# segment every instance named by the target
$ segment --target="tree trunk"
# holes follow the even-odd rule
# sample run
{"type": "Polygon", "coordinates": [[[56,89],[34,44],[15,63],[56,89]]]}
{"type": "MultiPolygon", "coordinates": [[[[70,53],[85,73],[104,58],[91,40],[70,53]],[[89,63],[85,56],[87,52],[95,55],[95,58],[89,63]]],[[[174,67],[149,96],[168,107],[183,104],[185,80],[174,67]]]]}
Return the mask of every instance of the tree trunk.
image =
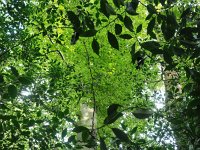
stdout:
{"type": "Polygon", "coordinates": [[[87,139],[82,139],[86,137],[83,136],[84,133],[78,133],[78,140],[79,142],[80,140],[79,145],[84,147],[83,148],[82,150],[95,150],[96,148],[96,146],[92,147],[93,148],[89,148],[83,145],[85,145],[91,144],[91,142],[95,142],[94,143],[95,146],[96,138],[96,113],[95,113],[93,108],[91,108],[86,104],[81,104],[81,116],[79,125],[82,126],[83,126],[89,129],[90,130],[90,134],[87,139]]]}

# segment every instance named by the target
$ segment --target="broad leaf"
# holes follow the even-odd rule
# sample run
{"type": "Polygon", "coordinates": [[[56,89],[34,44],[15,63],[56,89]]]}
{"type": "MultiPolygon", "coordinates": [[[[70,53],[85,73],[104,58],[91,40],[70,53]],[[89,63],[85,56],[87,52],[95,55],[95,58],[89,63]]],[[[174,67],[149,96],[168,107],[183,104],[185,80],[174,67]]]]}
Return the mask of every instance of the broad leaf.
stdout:
{"type": "Polygon", "coordinates": [[[135,132],[136,134],[137,128],[138,127],[134,127],[130,132],[130,133],[132,136],[135,132]]]}
{"type": "Polygon", "coordinates": [[[116,15],[116,13],[113,8],[112,6],[107,3],[105,5],[107,13],[110,15],[116,15]]]}
{"type": "Polygon", "coordinates": [[[145,119],[150,117],[153,113],[151,110],[147,109],[138,109],[134,111],[133,114],[136,118],[141,119],[145,119]]]}
{"type": "Polygon", "coordinates": [[[114,123],[116,120],[122,116],[124,115],[120,112],[118,113],[117,113],[107,116],[104,121],[104,125],[105,123],[106,125],[114,123]]]}
{"type": "Polygon", "coordinates": [[[152,4],[148,4],[150,5],[147,5],[147,9],[150,14],[152,14],[157,13],[156,9],[152,4]]]}
{"type": "Polygon", "coordinates": [[[171,64],[173,63],[173,60],[169,53],[165,51],[163,55],[164,59],[166,63],[171,64]]]}
{"type": "Polygon", "coordinates": [[[110,116],[116,113],[118,108],[122,105],[117,104],[113,104],[109,106],[107,110],[108,117],[109,116],[110,116]]]}
{"type": "Polygon", "coordinates": [[[31,78],[24,76],[22,76],[18,78],[19,82],[25,85],[28,85],[32,83],[31,78]]]}
{"type": "Polygon", "coordinates": [[[3,83],[4,81],[3,75],[0,74],[0,83],[3,83]]]}
{"type": "Polygon", "coordinates": [[[97,31],[92,29],[90,30],[85,31],[80,34],[81,37],[92,37],[96,35],[97,31]]]}
{"type": "Polygon", "coordinates": [[[94,29],[94,24],[90,17],[88,16],[85,17],[85,22],[88,28],[90,29],[94,29]]]}
{"type": "Polygon", "coordinates": [[[78,30],[80,27],[80,22],[78,16],[72,11],[67,11],[67,15],[75,30],[78,30]]]}
{"type": "Polygon", "coordinates": [[[137,7],[139,3],[139,1],[138,0],[134,0],[131,2],[127,2],[126,5],[126,12],[131,15],[138,15],[138,13],[136,11],[137,7]]]}
{"type": "Polygon", "coordinates": [[[159,50],[160,44],[158,42],[154,41],[146,41],[148,42],[141,43],[142,48],[146,49],[147,50],[148,50],[154,54],[162,54],[163,52],[160,48],[159,50]]]}
{"type": "Polygon", "coordinates": [[[67,128],[65,128],[62,132],[62,140],[67,134],[67,128]]]}
{"type": "Polygon", "coordinates": [[[153,18],[149,23],[147,29],[147,34],[150,34],[152,32],[155,25],[155,18],[153,18]]]}
{"type": "Polygon", "coordinates": [[[71,38],[71,45],[77,44],[76,43],[79,38],[79,33],[78,32],[74,32],[71,38]]]}
{"type": "Polygon", "coordinates": [[[83,126],[77,126],[71,131],[78,133],[85,131],[88,131],[89,129],[83,126]]]}
{"type": "Polygon", "coordinates": [[[132,32],[133,32],[133,26],[131,18],[127,16],[125,16],[124,20],[124,24],[127,29],[132,32]]]}
{"type": "Polygon", "coordinates": [[[17,95],[17,89],[15,85],[9,85],[8,88],[8,93],[11,98],[15,98],[17,95]]]}
{"type": "Polygon", "coordinates": [[[98,41],[95,39],[93,39],[92,44],[92,48],[94,52],[98,55],[99,55],[99,51],[100,47],[98,41]]]}
{"type": "Polygon", "coordinates": [[[122,26],[119,24],[115,24],[115,34],[117,35],[121,34],[122,30],[122,26]]]}
{"type": "Polygon", "coordinates": [[[115,35],[108,31],[107,34],[108,40],[111,46],[116,49],[119,50],[119,45],[116,37],[115,36],[115,35]]]}
{"type": "Polygon", "coordinates": [[[100,137],[100,150],[107,150],[106,144],[103,138],[100,137]]]}
{"type": "Polygon", "coordinates": [[[113,0],[113,2],[117,8],[121,8],[120,7],[121,4],[123,7],[124,4],[124,0],[113,0]]]}
{"type": "Polygon", "coordinates": [[[13,74],[17,77],[19,76],[18,70],[14,67],[12,66],[10,67],[13,74]]]}
{"type": "Polygon", "coordinates": [[[142,24],[141,24],[137,27],[136,32],[137,33],[141,32],[142,28],[142,24]]]}
{"type": "Polygon", "coordinates": [[[121,141],[127,143],[131,143],[130,139],[129,139],[128,135],[121,130],[117,128],[112,128],[112,130],[116,137],[121,141]]]}
{"type": "Polygon", "coordinates": [[[133,37],[129,34],[123,34],[119,36],[120,38],[127,39],[131,39],[133,37]]]}
{"type": "Polygon", "coordinates": [[[76,141],[75,136],[76,135],[73,135],[69,137],[68,140],[69,143],[74,142],[76,141]]]}

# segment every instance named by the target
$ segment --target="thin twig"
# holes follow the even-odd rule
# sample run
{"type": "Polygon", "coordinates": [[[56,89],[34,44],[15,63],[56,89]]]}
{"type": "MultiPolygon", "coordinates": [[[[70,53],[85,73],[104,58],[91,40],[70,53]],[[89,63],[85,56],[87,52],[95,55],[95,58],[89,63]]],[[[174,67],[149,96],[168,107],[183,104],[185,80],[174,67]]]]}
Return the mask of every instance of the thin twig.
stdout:
{"type": "Polygon", "coordinates": [[[93,109],[92,124],[92,131],[93,133],[95,129],[94,128],[95,124],[95,120],[96,106],[96,99],[94,87],[94,80],[91,67],[90,64],[90,59],[89,55],[85,42],[84,43],[83,41],[86,52],[87,58],[88,67],[90,72],[91,80],[92,84],[91,82],[91,86],[93,101],[93,109]]]}

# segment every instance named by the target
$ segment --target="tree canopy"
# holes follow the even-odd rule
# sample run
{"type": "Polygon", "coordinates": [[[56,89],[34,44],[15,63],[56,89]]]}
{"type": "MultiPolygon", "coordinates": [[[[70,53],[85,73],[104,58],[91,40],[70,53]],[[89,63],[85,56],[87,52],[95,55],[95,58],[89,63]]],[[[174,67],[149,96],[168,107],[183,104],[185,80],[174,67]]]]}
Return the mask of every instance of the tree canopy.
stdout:
{"type": "Polygon", "coordinates": [[[0,149],[40,149],[44,150],[59,149],[86,149],[114,150],[118,149],[137,150],[143,149],[148,150],[172,150],[176,149],[191,150],[200,149],[200,120],[199,116],[200,104],[200,3],[196,0],[59,0],[41,1],[37,0],[1,0],[0,5],[0,139],[0,149]],[[91,120],[86,117],[91,109],[91,120]],[[164,107],[159,108],[160,104],[164,107]]]}

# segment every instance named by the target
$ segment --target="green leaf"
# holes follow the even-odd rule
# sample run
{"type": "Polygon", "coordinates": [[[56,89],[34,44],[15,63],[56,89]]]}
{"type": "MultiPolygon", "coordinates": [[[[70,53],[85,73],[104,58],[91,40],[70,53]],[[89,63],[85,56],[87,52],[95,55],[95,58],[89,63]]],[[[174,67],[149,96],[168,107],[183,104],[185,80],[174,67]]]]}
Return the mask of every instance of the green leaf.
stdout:
{"type": "Polygon", "coordinates": [[[122,26],[119,24],[115,24],[115,34],[117,35],[121,34],[122,30],[122,26]]]}
{"type": "Polygon", "coordinates": [[[116,120],[122,116],[124,115],[120,112],[118,113],[117,113],[107,116],[104,121],[104,125],[105,123],[106,125],[114,123],[116,120]]]}
{"type": "Polygon", "coordinates": [[[80,22],[78,16],[72,11],[67,11],[67,14],[68,18],[72,24],[75,30],[78,30],[80,27],[80,22]]]}
{"type": "Polygon", "coordinates": [[[116,37],[115,36],[115,35],[108,31],[107,34],[108,40],[111,46],[116,49],[119,50],[119,45],[116,37]]]}
{"type": "Polygon", "coordinates": [[[92,29],[93,30],[88,30],[84,32],[83,32],[79,35],[82,37],[92,37],[96,35],[97,31],[92,29]]]}
{"type": "Polygon", "coordinates": [[[79,33],[78,32],[74,32],[71,38],[71,45],[77,44],[76,43],[79,38],[79,33]]]}
{"type": "Polygon", "coordinates": [[[158,42],[154,41],[146,41],[148,42],[141,43],[141,47],[147,50],[148,50],[154,54],[162,54],[163,52],[163,51],[159,49],[160,45],[158,42]]]}
{"type": "Polygon", "coordinates": [[[15,85],[9,85],[8,88],[8,93],[11,98],[15,98],[17,95],[17,89],[15,85]]]}
{"type": "Polygon", "coordinates": [[[21,134],[25,136],[30,137],[28,136],[32,133],[31,132],[26,130],[27,131],[22,131],[21,134]]]}
{"type": "Polygon", "coordinates": [[[4,81],[3,75],[0,74],[0,83],[3,83],[4,81]]]}
{"type": "Polygon", "coordinates": [[[107,3],[105,5],[107,13],[110,15],[116,15],[116,13],[112,7],[112,6],[107,3]]]}
{"type": "Polygon", "coordinates": [[[132,32],[133,32],[133,27],[131,18],[127,16],[125,16],[124,20],[124,24],[127,29],[132,32]]]}
{"type": "Polygon", "coordinates": [[[113,104],[109,106],[107,110],[108,117],[109,116],[110,116],[116,113],[118,108],[122,105],[117,104],[113,104]]]}
{"type": "Polygon", "coordinates": [[[136,32],[137,33],[141,32],[142,28],[142,24],[141,24],[137,27],[136,32]]]}
{"type": "Polygon", "coordinates": [[[62,132],[62,139],[64,139],[64,138],[67,134],[67,128],[65,128],[62,132]]]}
{"type": "Polygon", "coordinates": [[[120,38],[127,39],[131,39],[133,37],[129,34],[123,34],[119,36],[120,38]]]}
{"type": "Polygon", "coordinates": [[[117,112],[114,114],[106,117],[104,121],[104,125],[105,123],[106,125],[114,123],[116,120],[123,116],[124,115],[120,112],[117,112]]]}
{"type": "Polygon", "coordinates": [[[94,38],[92,42],[92,46],[93,52],[94,52],[98,55],[99,55],[99,51],[100,47],[98,41],[95,39],[94,38]]]}
{"type": "Polygon", "coordinates": [[[18,70],[14,67],[12,66],[10,67],[13,74],[17,77],[19,76],[18,70]]]}
{"type": "Polygon", "coordinates": [[[186,18],[186,16],[190,14],[191,10],[191,8],[188,8],[182,12],[181,17],[182,18],[186,18]]]}
{"type": "Polygon", "coordinates": [[[106,144],[103,138],[100,137],[100,150],[107,150],[106,144]]]}
{"type": "Polygon", "coordinates": [[[120,7],[121,4],[123,7],[124,4],[124,0],[113,0],[113,2],[117,8],[121,8],[120,7]]]}
{"type": "Polygon", "coordinates": [[[138,127],[134,127],[130,132],[130,133],[132,136],[135,132],[136,134],[137,128],[138,127]]]}
{"type": "Polygon", "coordinates": [[[148,4],[150,5],[147,5],[147,9],[150,14],[154,14],[157,13],[156,9],[152,4],[148,4]]]}
{"type": "Polygon", "coordinates": [[[73,130],[73,132],[79,133],[84,131],[88,131],[89,129],[83,126],[76,126],[73,130]]]}
{"type": "Polygon", "coordinates": [[[169,55],[171,54],[167,54],[169,53],[165,51],[163,55],[164,59],[166,63],[171,64],[173,63],[173,60],[171,56],[169,55]]]}
{"type": "Polygon", "coordinates": [[[132,0],[132,2],[127,2],[126,5],[126,12],[130,15],[138,15],[138,12],[137,14],[136,10],[138,6],[139,2],[138,0],[132,0]]]}
{"type": "Polygon", "coordinates": [[[165,0],[159,0],[163,7],[165,4],[165,0]]]}
{"type": "Polygon", "coordinates": [[[90,17],[88,16],[85,17],[85,22],[88,28],[90,29],[94,29],[94,24],[90,17]]]}
{"type": "Polygon", "coordinates": [[[139,119],[145,119],[150,117],[153,113],[151,110],[147,109],[136,109],[133,113],[134,116],[139,119]]]}
{"type": "Polygon", "coordinates": [[[73,135],[69,137],[68,140],[69,143],[74,142],[76,141],[75,136],[76,135],[73,135]]]}
{"type": "Polygon", "coordinates": [[[121,130],[117,128],[112,128],[112,130],[116,137],[121,141],[127,143],[131,143],[130,139],[129,139],[128,135],[121,130]]]}
{"type": "Polygon", "coordinates": [[[28,85],[32,83],[31,78],[24,76],[22,76],[18,78],[19,82],[25,85],[28,85]]]}
{"type": "Polygon", "coordinates": [[[155,18],[153,18],[148,24],[147,30],[147,34],[150,34],[152,32],[155,25],[155,18]]]}
{"type": "Polygon", "coordinates": [[[100,3],[100,10],[108,19],[110,15],[107,11],[106,6],[107,2],[108,4],[107,0],[101,0],[100,3]]]}

